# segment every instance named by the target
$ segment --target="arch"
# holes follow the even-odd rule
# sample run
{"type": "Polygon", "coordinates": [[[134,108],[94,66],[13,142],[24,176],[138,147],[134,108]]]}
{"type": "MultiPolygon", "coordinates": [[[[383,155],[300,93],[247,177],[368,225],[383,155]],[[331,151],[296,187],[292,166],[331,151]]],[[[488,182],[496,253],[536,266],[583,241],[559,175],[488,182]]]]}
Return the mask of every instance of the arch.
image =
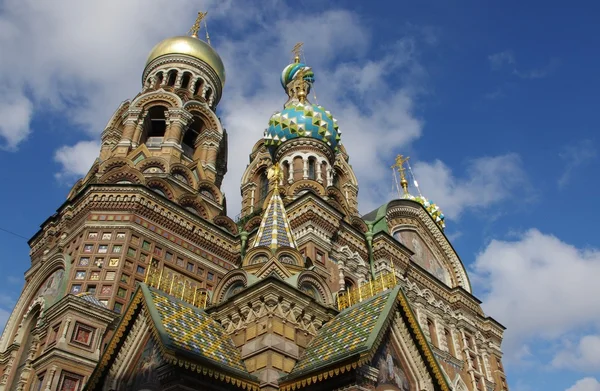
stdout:
{"type": "Polygon", "coordinates": [[[221,204],[222,202],[222,198],[220,190],[217,187],[213,182],[207,180],[203,180],[198,182],[198,190],[201,194],[203,191],[207,191],[213,196],[212,201],[216,202],[217,204],[221,204]]]}
{"type": "Polygon", "coordinates": [[[146,174],[159,173],[163,173],[168,172],[169,166],[168,162],[164,159],[159,157],[150,157],[143,160],[136,165],[136,168],[141,172],[146,174]],[[152,168],[156,168],[153,170],[148,170],[152,168]]]}
{"type": "Polygon", "coordinates": [[[133,164],[130,159],[125,158],[121,157],[113,157],[108,159],[100,164],[98,172],[101,174],[104,174],[116,169],[121,168],[126,166],[133,167],[133,164]]]}
{"type": "Polygon", "coordinates": [[[212,96],[213,96],[213,91],[210,87],[206,89],[205,100],[210,104],[212,96]]]}
{"type": "Polygon", "coordinates": [[[260,226],[262,220],[262,216],[257,215],[250,219],[244,226],[244,231],[249,232],[251,232],[260,226]]]}
{"type": "Polygon", "coordinates": [[[30,304],[35,300],[35,296],[38,292],[43,284],[56,270],[61,269],[65,270],[65,274],[69,274],[70,264],[65,258],[64,254],[55,254],[43,263],[35,274],[33,274],[30,281],[24,288],[7,322],[4,330],[0,339],[0,351],[5,351],[10,343],[15,342],[19,343],[21,340],[14,340],[17,336],[18,329],[24,315],[29,308],[30,304]]]}
{"type": "MultiPolygon", "coordinates": [[[[250,249],[246,254],[242,262],[242,266],[262,265],[269,261],[272,255],[269,251],[264,248],[259,248],[255,247],[250,249]]],[[[251,240],[248,241],[251,243],[251,240]]]]}
{"type": "Polygon", "coordinates": [[[325,190],[323,186],[315,181],[309,180],[302,180],[293,183],[287,190],[288,195],[293,196],[299,196],[301,192],[310,191],[322,197],[326,196],[325,195],[325,190]]]}
{"type": "Polygon", "coordinates": [[[196,147],[197,142],[201,132],[205,129],[205,123],[199,115],[194,115],[192,120],[190,124],[187,128],[183,136],[182,141],[182,148],[187,157],[193,158],[196,147]]]}
{"type": "Polygon", "coordinates": [[[164,75],[163,71],[160,71],[156,73],[155,78],[155,82],[154,89],[159,89],[162,84],[164,79],[164,75]]]}
{"type": "Polygon", "coordinates": [[[187,110],[190,114],[198,116],[203,120],[206,129],[216,130],[221,136],[224,132],[220,121],[216,115],[214,111],[209,108],[206,103],[195,100],[190,100],[183,105],[183,108],[187,110]]]}
{"type": "Polygon", "coordinates": [[[167,128],[167,117],[166,113],[169,109],[165,106],[161,105],[154,105],[148,109],[143,121],[141,134],[139,142],[145,144],[149,147],[156,146],[155,144],[160,140],[159,144],[162,143],[162,139],[165,135],[167,128]]]}
{"type": "Polygon", "coordinates": [[[238,228],[235,222],[229,217],[225,215],[219,215],[214,218],[213,221],[216,225],[223,228],[229,232],[234,235],[238,235],[238,228]]]}
{"type": "Polygon", "coordinates": [[[265,166],[258,174],[257,180],[258,186],[258,193],[255,197],[255,208],[260,209],[267,197],[269,193],[269,185],[268,172],[265,166]]]}
{"type": "Polygon", "coordinates": [[[297,285],[298,289],[302,290],[302,286],[307,285],[312,287],[319,294],[318,299],[316,296],[315,299],[326,305],[330,305],[332,303],[333,297],[332,293],[327,284],[323,282],[321,277],[315,272],[311,270],[304,270],[298,277],[298,281],[297,285]]]}
{"type": "Polygon", "coordinates": [[[307,179],[314,180],[318,179],[317,178],[316,172],[317,172],[316,168],[317,162],[315,157],[311,156],[308,158],[307,171],[307,179]]]}
{"type": "Polygon", "coordinates": [[[172,69],[168,71],[167,76],[167,81],[166,85],[169,87],[174,87],[177,79],[178,71],[174,69],[172,69]]]}
{"type": "Polygon", "coordinates": [[[122,102],[115,112],[114,112],[112,116],[105,127],[105,129],[112,128],[116,129],[120,128],[120,127],[122,123],[122,117],[125,112],[129,109],[130,105],[130,100],[125,100],[127,101],[122,102]]]}
{"type": "Polygon", "coordinates": [[[232,289],[236,287],[236,285],[244,288],[248,286],[248,276],[245,270],[241,269],[237,269],[232,271],[225,275],[215,289],[213,296],[213,304],[217,304],[225,300],[233,294],[232,289]]]}
{"type": "Polygon", "coordinates": [[[185,194],[177,201],[182,207],[196,215],[210,221],[210,216],[206,207],[203,201],[200,197],[187,194],[185,194]]]}
{"type": "Polygon", "coordinates": [[[110,171],[105,174],[100,178],[99,182],[104,183],[110,183],[114,184],[118,183],[122,181],[129,181],[129,183],[140,184],[144,184],[145,180],[144,176],[137,170],[130,167],[122,167],[118,169],[110,171]]]}
{"type": "Polygon", "coordinates": [[[202,93],[205,82],[203,79],[204,78],[199,77],[195,82],[194,84],[193,95],[196,96],[200,96],[202,93]]]}
{"type": "Polygon", "coordinates": [[[174,200],[174,192],[170,184],[163,179],[155,178],[151,178],[147,180],[147,186],[152,190],[158,194],[160,194],[170,200],[174,200]]]}
{"type": "Polygon", "coordinates": [[[186,89],[189,87],[192,75],[191,72],[185,71],[183,74],[180,88],[185,89],[186,89]]]}
{"type": "Polygon", "coordinates": [[[189,168],[182,164],[176,163],[171,166],[170,172],[175,178],[193,188],[196,188],[196,181],[192,172],[189,168]]]}

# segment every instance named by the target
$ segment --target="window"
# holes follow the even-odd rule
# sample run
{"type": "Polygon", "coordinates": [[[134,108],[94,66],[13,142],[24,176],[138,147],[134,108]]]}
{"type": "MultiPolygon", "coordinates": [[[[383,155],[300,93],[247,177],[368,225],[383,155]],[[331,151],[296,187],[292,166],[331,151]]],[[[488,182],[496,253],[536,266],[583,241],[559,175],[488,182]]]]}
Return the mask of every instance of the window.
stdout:
{"type": "Polygon", "coordinates": [[[322,253],[319,251],[317,251],[316,254],[316,260],[321,263],[323,263],[324,262],[323,257],[323,253],[322,253]]]}
{"type": "Polygon", "coordinates": [[[309,158],[308,163],[308,179],[310,179],[314,180],[316,177],[315,166],[315,162],[314,158],[309,158]]]}
{"type": "Polygon", "coordinates": [[[101,295],[104,296],[109,296],[112,292],[112,286],[110,285],[103,285],[101,289],[101,295]]]}
{"type": "Polygon", "coordinates": [[[129,247],[127,251],[127,256],[134,257],[135,257],[136,253],[136,249],[131,247],[129,247]]]}
{"type": "Polygon", "coordinates": [[[471,354],[470,356],[472,363],[473,368],[478,372],[480,371],[479,369],[479,365],[477,357],[475,355],[471,354]]]}
{"type": "Polygon", "coordinates": [[[110,258],[109,263],[109,267],[117,267],[119,264],[119,258],[110,258]]]}
{"type": "Polygon", "coordinates": [[[92,253],[93,251],[93,245],[91,244],[85,244],[83,250],[84,253],[92,253]]]}
{"type": "Polygon", "coordinates": [[[210,282],[211,281],[214,279],[214,274],[210,272],[208,272],[207,274],[207,278],[210,282]]]}
{"type": "Polygon", "coordinates": [[[115,280],[116,272],[114,271],[107,271],[105,276],[105,280],[108,281],[113,281],[115,280]]]}
{"type": "Polygon", "coordinates": [[[89,347],[91,347],[95,329],[91,327],[78,322],[76,322],[71,342],[83,345],[89,347]]]}
{"type": "Polygon", "coordinates": [[[103,254],[108,252],[108,245],[99,245],[98,249],[98,253],[103,253],[103,254]]]}
{"type": "Polygon", "coordinates": [[[112,236],[112,234],[110,233],[103,233],[102,238],[102,240],[111,240],[112,236]]]}
{"type": "Polygon", "coordinates": [[[194,268],[194,265],[192,263],[188,262],[186,266],[187,271],[192,272],[193,272],[194,268]]]}
{"type": "Polygon", "coordinates": [[[80,391],[82,387],[83,377],[78,375],[63,371],[61,377],[59,385],[59,391],[80,391]]]}
{"type": "Polygon", "coordinates": [[[473,342],[472,337],[470,334],[465,333],[465,337],[467,344],[467,345],[469,349],[474,350],[473,346],[473,342]]]}
{"type": "Polygon", "coordinates": [[[43,382],[45,374],[45,372],[37,376],[36,384],[34,390],[39,391],[41,391],[43,388],[43,382]]]}
{"type": "Polygon", "coordinates": [[[113,247],[112,252],[115,253],[121,253],[122,251],[122,245],[113,245],[113,247]]]}
{"type": "Polygon", "coordinates": [[[85,280],[86,276],[86,272],[84,271],[76,271],[75,278],[75,280],[85,280]]]}
{"type": "Polygon", "coordinates": [[[150,249],[150,245],[151,245],[148,241],[144,240],[142,244],[142,248],[149,251],[150,249]]]}
{"type": "Polygon", "coordinates": [[[431,344],[435,346],[436,347],[438,347],[437,335],[435,326],[432,320],[428,319],[427,320],[427,324],[429,331],[431,340],[431,344]]]}
{"type": "Polygon", "coordinates": [[[90,274],[90,280],[96,281],[100,279],[100,271],[92,271],[90,274]]]}
{"type": "Polygon", "coordinates": [[[116,302],[115,301],[113,308],[114,312],[121,313],[123,306],[123,304],[116,302]]]}
{"type": "Polygon", "coordinates": [[[263,170],[263,171],[260,176],[259,201],[259,205],[261,205],[263,201],[264,201],[268,194],[269,188],[269,181],[267,177],[267,169],[263,170]]]}
{"type": "Polygon", "coordinates": [[[79,266],[89,266],[90,258],[88,257],[81,257],[79,261],[79,266]]]}
{"type": "Polygon", "coordinates": [[[185,89],[189,87],[190,82],[191,78],[191,74],[187,72],[186,71],[183,75],[181,84],[181,88],[185,89]]]}
{"type": "Polygon", "coordinates": [[[145,268],[141,266],[137,266],[136,272],[141,275],[144,275],[145,273],[145,268]]]}
{"type": "Polygon", "coordinates": [[[77,294],[81,292],[82,285],[80,284],[73,284],[71,287],[71,294],[77,294]]]}
{"type": "Polygon", "coordinates": [[[448,347],[448,351],[451,355],[455,356],[455,353],[453,341],[451,332],[447,329],[444,329],[444,333],[446,341],[446,343],[448,347]]]}

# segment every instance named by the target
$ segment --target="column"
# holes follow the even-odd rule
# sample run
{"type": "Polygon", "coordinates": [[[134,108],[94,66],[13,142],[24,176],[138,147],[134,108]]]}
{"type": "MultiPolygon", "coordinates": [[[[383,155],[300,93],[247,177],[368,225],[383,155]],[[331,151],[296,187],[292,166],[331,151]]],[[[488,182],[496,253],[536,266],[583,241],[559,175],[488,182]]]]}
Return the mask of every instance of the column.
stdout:
{"type": "Polygon", "coordinates": [[[303,179],[307,179],[308,177],[308,158],[306,157],[302,157],[303,165],[303,179]]]}
{"type": "Polygon", "coordinates": [[[317,160],[315,161],[316,169],[316,174],[317,180],[319,183],[323,183],[322,176],[322,164],[317,160]]]}
{"type": "Polygon", "coordinates": [[[46,381],[46,386],[44,389],[44,391],[51,391],[52,389],[52,385],[55,373],[57,369],[57,367],[56,366],[52,366],[48,372],[48,373],[46,376],[45,383],[46,381]]]}
{"type": "Polygon", "coordinates": [[[289,162],[288,163],[289,168],[288,171],[288,184],[294,183],[293,182],[294,168],[293,159],[291,159],[291,162],[289,159],[285,161],[289,162]]]}
{"type": "Polygon", "coordinates": [[[70,324],[72,320],[71,317],[67,317],[67,318],[63,327],[63,328],[60,339],[59,338],[59,343],[65,343],[66,341],[66,337],[70,324]]]}
{"type": "Polygon", "coordinates": [[[124,126],[122,136],[119,144],[130,145],[133,139],[136,126],[140,115],[142,110],[138,109],[130,109],[124,114],[123,118],[123,122],[124,126]]]}
{"type": "Polygon", "coordinates": [[[183,138],[183,134],[185,127],[193,117],[190,113],[182,109],[169,109],[168,112],[169,127],[167,129],[165,135],[164,143],[168,143],[180,145],[183,138]]]}

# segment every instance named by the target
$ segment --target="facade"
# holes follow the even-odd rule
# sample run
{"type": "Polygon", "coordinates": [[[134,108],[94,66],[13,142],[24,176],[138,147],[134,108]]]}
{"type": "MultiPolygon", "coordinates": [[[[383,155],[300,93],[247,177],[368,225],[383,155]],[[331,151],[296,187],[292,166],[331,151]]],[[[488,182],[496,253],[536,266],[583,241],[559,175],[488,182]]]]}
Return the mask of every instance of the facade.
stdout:
{"type": "MultiPolygon", "coordinates": [[[[225,68],[215,49],[197,37],[198,22],[190,35],[165,39],[153,49],[144,68],[140,93],[117,109],[103,133],[100,155],[85,178],[76,183],[65,202],[30,241],[31,263],[24,288],[0,340],[0,390],[301,390],[439,390],[502,391],[508,388],[501,363],[503,326],[483,313],[478,299],[473,296],[465,268],[443,232],[443,216],[435,205],[420,197],[412,197],[402,175],[403,196],[361,217],[358,211],[358,179],[353,172],[336,119],[324,108],[307,100],[316,75],[298,56],[281,72],[284,108],[269,119],[266,132],[258,136],[241,182],[242,210],[237,222],[227,216],[226,202],[220,187],[227,170],[227,134],[215,112],[225,83],[225,68]]],[[[404,161],[397,163],[402,174],[404,161]]]]}

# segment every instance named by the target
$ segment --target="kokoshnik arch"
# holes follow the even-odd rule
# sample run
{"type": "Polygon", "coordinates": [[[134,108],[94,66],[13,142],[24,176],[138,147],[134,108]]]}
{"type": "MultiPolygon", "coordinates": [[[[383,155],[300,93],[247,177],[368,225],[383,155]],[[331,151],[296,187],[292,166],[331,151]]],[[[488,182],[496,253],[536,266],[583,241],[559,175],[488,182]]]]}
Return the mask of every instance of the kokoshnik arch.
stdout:
{"type": "Polygon", "coordinates": [[[225,67],[214,47],[197,37],[204,15],[200,13],[190,35],[168,38],[153,47],[143,70],[141,92],[118,107],[102,134],[101,152],[87,175],[74,185],[66,200],[31,239],[31,266],[25,275],[25,286],[0,339],[0,390],[8,390],[268,390],[459,390],[500,391],[508,389],[501,363],[503,326],[483,313],[478,299],[473,296],[466,270],[443,231],[445,222],[439,208],[423,197],[410,195],[404,172],[405,158],[397,161],[404,195],[361,217],[358,210],[359,183],[342,142],[342,133],[334,114],[307,98],[318,77],[302,58],[300,44],[291,63],[284,68],[279,78],[284,91],[282,110],[272,116],[262,137],[255,128],[257,138],[241,181],[242,207],[239,219],[228,218],[221,183],[227,171],[227,133],[216,114],[225,81],[225,67]]]}

